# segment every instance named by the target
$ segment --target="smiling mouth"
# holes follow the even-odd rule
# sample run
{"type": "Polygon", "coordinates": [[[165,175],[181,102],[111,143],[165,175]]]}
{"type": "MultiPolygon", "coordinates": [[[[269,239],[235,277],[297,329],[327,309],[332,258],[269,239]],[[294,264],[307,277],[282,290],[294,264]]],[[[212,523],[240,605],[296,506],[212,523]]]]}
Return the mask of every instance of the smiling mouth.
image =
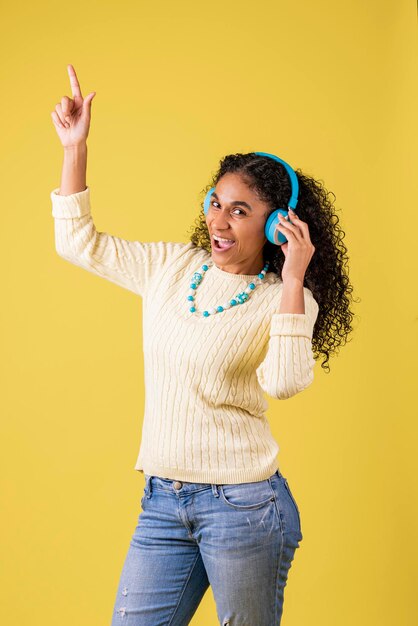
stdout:
{"type": "Polygon", "coordinates": [[[222,251],[227,250],[231,248],[235,245],[236,241],[226,242],[220,242],[214,238],[212,236],[212,242],[213,248],[219,251],[222,251]]]}

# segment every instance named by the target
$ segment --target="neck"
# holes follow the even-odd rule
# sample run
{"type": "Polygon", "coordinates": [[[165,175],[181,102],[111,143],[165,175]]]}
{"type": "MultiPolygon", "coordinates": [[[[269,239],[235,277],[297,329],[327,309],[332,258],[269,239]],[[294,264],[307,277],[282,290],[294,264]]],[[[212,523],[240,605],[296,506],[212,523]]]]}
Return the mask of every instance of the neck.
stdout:
{"type": "Polygon", "coordinates": [[[240,265],[234,264],[221,264],[214,260],[214,262],[218,268],[222,270],[230,273],[237,274],[254,275],[260,273],[264,267],[265,264],[262,258],[257,260],[258,261],[254,261],[249,264],[244,263],[240,265]]]}

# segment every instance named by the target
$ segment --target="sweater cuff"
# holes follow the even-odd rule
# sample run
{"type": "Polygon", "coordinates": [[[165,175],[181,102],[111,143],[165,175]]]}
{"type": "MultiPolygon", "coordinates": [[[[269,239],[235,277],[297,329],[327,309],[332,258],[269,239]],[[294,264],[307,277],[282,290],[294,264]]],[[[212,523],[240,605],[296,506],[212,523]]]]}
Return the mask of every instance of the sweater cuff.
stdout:
{"type": "Polygon", "coordinates": [[[82,217],[90,213],[90,189],[88,185],[85,190],[68,195],[59,195],[59,187],[52,190],[50,194],[52,202],[52,216],[56,218],[75,218],[82,217]]]}
{"type": "Polygon", "coordinates": [[[312,339],[313,333],[313,326],[307,314],[298,313],[275,313],[272,317],[270,329],[270,336],[278,335],[297,336],[303,336],[312,339]]]}

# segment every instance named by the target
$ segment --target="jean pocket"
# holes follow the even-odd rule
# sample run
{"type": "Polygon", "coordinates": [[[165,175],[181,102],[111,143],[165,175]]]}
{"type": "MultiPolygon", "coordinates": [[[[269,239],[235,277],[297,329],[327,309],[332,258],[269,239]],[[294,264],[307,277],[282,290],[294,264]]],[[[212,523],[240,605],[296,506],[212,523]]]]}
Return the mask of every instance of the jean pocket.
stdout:
{"type": "Polygon", "coordinates": [[[266,505],[270,502],[274,502],[274,495],[268,480],[250,483],[230,484],[219,485],[219,490],[222,500],[229,506],[236,509],[243,510],[257,509],[266,505]]]}

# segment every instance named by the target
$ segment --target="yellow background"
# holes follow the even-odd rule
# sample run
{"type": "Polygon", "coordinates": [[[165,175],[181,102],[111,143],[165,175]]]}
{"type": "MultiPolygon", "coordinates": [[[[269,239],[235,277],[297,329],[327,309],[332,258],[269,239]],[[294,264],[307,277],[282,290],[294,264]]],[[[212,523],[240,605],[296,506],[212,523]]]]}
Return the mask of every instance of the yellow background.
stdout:
{"type": "MultiPolygon", "coordinates": [[[[350,257],[350,276],[358,302],[351,341],[331,361],[331,374],[326,376],[317,362],[313,386],[286,402],[269,399],[269,420],[280,447],[280,469],[288,479],[301,510],[304,539],[293,563],[285,592],[283,626],[410,626],[416,621],[417,539],[416,389],[417,385],[417,245],[416,72],[416,6],[409,0],[206,2],[75,2],[10,3],[1,9],[1,265],[2,269],[1,346],[1,621],[8,626],[103,626],[110,623],[121,567],[138,517],[144,477],[133,469],[139,447],[144,400],[140,298],[63,260],[55,253],[50,191],[60,184],[62,149],[50,115],[63,95],[71,95],[66,65],[74,64],[84,96],[94,90],[87,173],[96,228],[127,239],[188,241],[188,232],[200,208],[201,192],[224,154],[257,150],[273,153],[319,179],[334,193],[350,257]]],[[[217,624],[214,599],[210,587],[193,619],[192,626],[217,624]]]]}

